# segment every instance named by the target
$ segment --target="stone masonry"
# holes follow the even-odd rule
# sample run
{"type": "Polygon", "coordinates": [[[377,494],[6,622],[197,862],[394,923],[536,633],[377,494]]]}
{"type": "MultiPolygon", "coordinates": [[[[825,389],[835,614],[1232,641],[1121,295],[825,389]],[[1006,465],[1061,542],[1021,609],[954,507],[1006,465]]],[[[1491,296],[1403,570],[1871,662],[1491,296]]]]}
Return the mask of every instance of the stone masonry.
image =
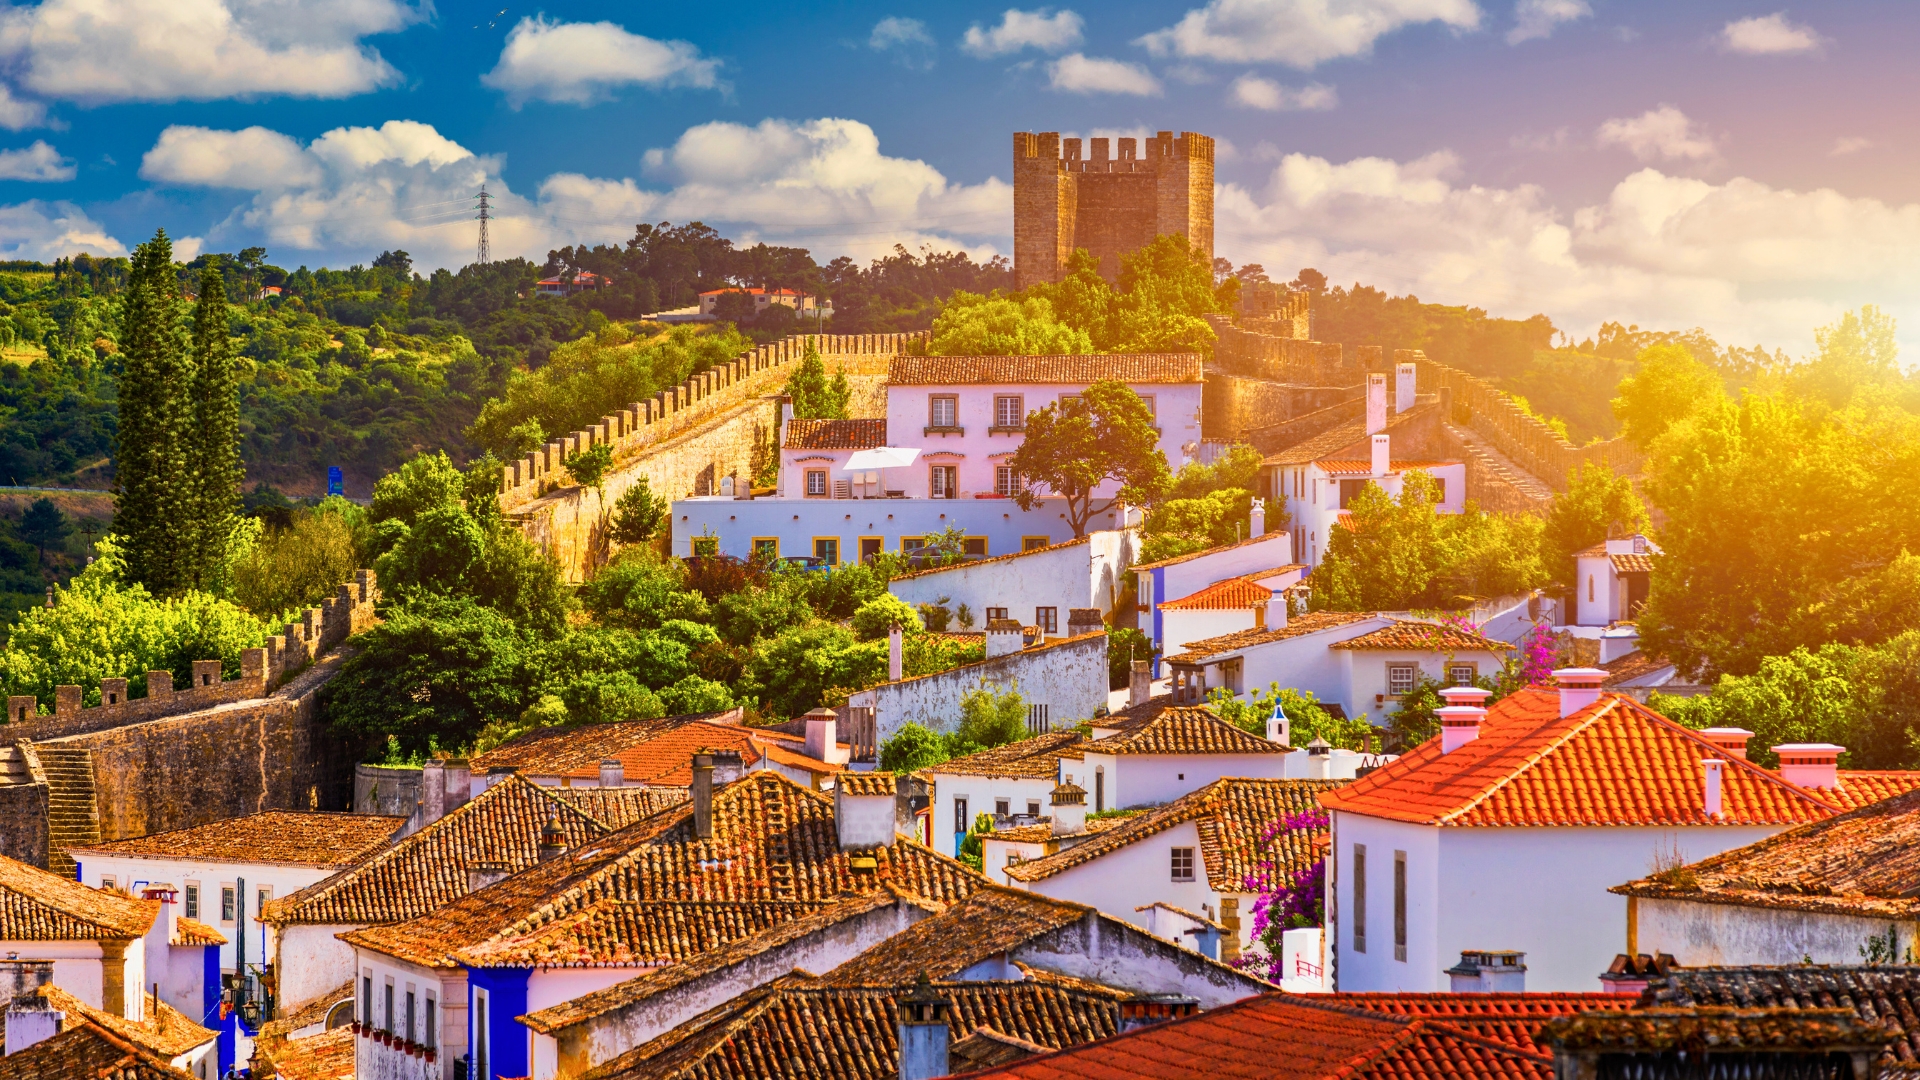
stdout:
{"type": "Polygon", "coordinates": [[[1197,133],[1161,131],[1141,148],[1135,138],[1090,138],[1090,155],[1083,159],[1081,138],[1062,139],[1057,132],[1013,134],[1016,289],[1058,280],[1075,248],[1084,248],[1099,260],[1103,276],[1117,279],[1121,255],[1139,249],[1163,233],[1183,236],[1211,262],[1214,246],[1214,139],[1197,133]]]}

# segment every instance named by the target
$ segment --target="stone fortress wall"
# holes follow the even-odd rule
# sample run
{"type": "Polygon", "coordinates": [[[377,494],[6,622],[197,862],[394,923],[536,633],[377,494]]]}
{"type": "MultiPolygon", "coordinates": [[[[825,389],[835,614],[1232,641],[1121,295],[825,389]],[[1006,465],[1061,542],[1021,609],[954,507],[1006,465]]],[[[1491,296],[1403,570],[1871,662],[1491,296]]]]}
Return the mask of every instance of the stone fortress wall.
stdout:
{"type": "Polygon", "coordinates": [[[1122,256],[1165,234],[1183,235],[1211,261],[1214,248],[1214,139],[1197,133],[1162,131],[1142,144],[1134,138],[1089,138],[1084,159],[1081,138],[1063,138],[1056,132],[1018,132],[1013,135],[1015,287],[1022,289],[1037,283],[1057,281],[1075,248],[1084,248],[1100,262],[1102,275],[1117,278],[1122,256]]]}

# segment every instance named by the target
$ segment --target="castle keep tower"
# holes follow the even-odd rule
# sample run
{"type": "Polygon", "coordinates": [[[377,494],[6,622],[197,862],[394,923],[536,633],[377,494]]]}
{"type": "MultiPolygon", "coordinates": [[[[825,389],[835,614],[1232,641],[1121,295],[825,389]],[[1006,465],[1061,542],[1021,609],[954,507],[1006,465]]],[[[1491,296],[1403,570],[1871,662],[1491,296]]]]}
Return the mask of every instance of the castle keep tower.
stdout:
{"type": "Polygon", "coordinates": [[[1121,255],[1146,245],[1159,234],[1182,234],[1211,260],[1213,251],[1214,140],[1206,135],[1161,131],[1140,149],[1135,138],[1091,138],[1090,156],[1082,157],[1082,139],[1061,139],[1057,132],[1014,134],[1015,287],[1059,280],[1073,250],[1084,247],[1099,260],[1103,276],[1117,279],[1121,255]]]}

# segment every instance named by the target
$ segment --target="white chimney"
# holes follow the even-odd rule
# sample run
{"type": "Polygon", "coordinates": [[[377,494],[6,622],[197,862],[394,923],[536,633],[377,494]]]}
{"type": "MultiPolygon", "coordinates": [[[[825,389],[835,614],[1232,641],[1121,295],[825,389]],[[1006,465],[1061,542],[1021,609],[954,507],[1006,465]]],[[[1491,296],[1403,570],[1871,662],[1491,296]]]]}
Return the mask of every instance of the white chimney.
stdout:
{"type": "Polygon", "coordinates": [[[619,788],[624,786],[624,767],[621,761],[615,758],[603,758],[599,764],[599,783],[601,788],[619,788]]]}
{"type": "Polygon", "coordinates": [[[1451,753],[1477,739],[1480,734],[1480,725],[1486,714],[1485,708],[1461,705],[1440,707],[1434,711],[1441,724],[1441,745],[1443,754],[1451,753]]]}
{"type": "Polygon", "coordinates": [[[1837,757],[1845,751],[1845,747],[1829,743],[1778,744],[1771,749],[1780,759],[1780,775],[1788,782],[1804,788],[1835,789],[1839,787],[1837,772],[1837,757]]]}
{"type": "Polygon", "coordinates": [[[1452,993],[1516,993],[1525,991],[1525,952],[1515,951],[1463,950],[1459,964],[1445,972],[1450,976],[1452,993]]]}
{"type": "Polygon", "coordinates": [[[1375,373],[1367,375],[1366,398],[1366,431],[1370,436],[1385,429],[1387,414],[1386,394],[1387,386],[1385,373],[1375,373]]]}
{"type": "Polygon", "coordinates": [[[889,630],[888,677],[890,682],[899,682],[903,677],[903,631],[901,625],[895,624],[889,630]]]}
{"type": "Polygon", "coordinates": [[[894,774],[883,772],[843,772],[836,776],[834,800],[837,841],[842,851],[867,850],[890,845],[894,842],[896,809],[896,787],[894,774]]]}
{"type": "Polygon", "coordinates": [[[1306,747],[1307,756],[1307,779],[1330,779],[1332,770],[1331,751],[1333,746],[1317,735],[1306,747]]]}
{"type": "Polygon", "coordinates": [[[1285,715],[1283,711],[1276,707],[1275,712],[1267,719],[1266,737],[1269,742],[1290,746],[1290,718],[1285,715]]]}
{"type": "Polygon", "coordinates": [[[1382,477],[1391,472],[1390,445],[1390,436],[1382,433],[1373,435],[1371,439],[1371,476],[1382,477]]]}
{"type": "Polygon", "coordinates": [[[1256,497],[1252,500],[1248,531],[1249,539],[1263,536],[1265,532],[1265,516],[1264,501],[1256,497]]]}
{"type": "Polygon", "coordinates": [[[1395,414],[1404,412],[1414,406],[1416,398],[1416,365],[1412,363],[1397,364],[1396,377],[1395,414]]]}
{"type": "Polygon", "coordinates": [[[1130,664],[1129,707],[1145,704],[1151,698],[1151,684],[1152,680],[1150,662],[1142,659],[1134,659],[1130,664]]]}
{"type": "Polygon", "coordinates": [[[999,656],[1019,652],[1024,646],[1024,637],[1023,628],[1017,620],[1007,619],[998,619],[988,621],[985,633],[985,657],[990,659],[999,656]]]}
{"type": "Polygon", "coordinates": [[[1734,727],[1715,727],[1701,730],[1698,734],[1724,752],[1730,758],[1747,759],[1747,744],[1754,733],[1746,729],[1734,727]]]}
{"type": "Polygon", "coordinates": [[[837,713],[832,709],[822,707],[805,713],[805,736],[804,751],[807,756],[822,761],[833,761],[831,756],[837,748],[837,713]]]}
{"type": "Polygon", "coordinates": [[[1086,807],[1086,791],[1073,783],[1071,775],[1067,777],[1051,791],[1052,835],[1056,837],[1079,835],[1085,831],[1086,807]]]}
{"type": "Polygon", "coordinates": [[[1566,717],[1596,702],[1600,696],[1602,683],[1608,675],[1606,671],[1596,668],[1567,668],[1554,670],[1552,674],[1559,688],[1560,716],[1566,717]]]}
{"type": "Polygon", "coordinates": [[[1720,759],[1704,759],[1702,763],[1705,769],[1703,794],[1704,810],[1707,818],[1718,818],[1723,810],[1723,786],[1725,761],[1720,759]]]}

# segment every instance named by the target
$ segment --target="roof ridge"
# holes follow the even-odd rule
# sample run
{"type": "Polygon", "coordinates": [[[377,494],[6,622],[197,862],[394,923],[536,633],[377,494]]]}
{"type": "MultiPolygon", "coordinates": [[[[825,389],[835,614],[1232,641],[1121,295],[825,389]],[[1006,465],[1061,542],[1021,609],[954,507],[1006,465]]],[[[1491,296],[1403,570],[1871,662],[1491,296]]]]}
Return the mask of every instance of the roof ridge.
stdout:
{"type": "Polygon", "coordinates": [[[1629,696],[1610,691],[1610,696],[1629,705],[1630,710],[1659,725],[1663,725],[1682,734],[1689,740],[1714,752],[1718,759],[1735,765],[1736,771],[1743,771],[1784,787],[1802,798],[1830,811],[1838,817],[1849,811],[1828,802],[1811,791],[1789,781],[1779,772],[1765,769],[1743,756],[1725,753],[1723,748],[1707,740],[1694,729],[1687,728],[1641,704],[1629,696]]]}
{"type": "Polygon", "coordinates": [[[1604,695],[1593,704],[1604,704],[1603,708],[1586,707],[1569,716],[1555,718],[1562,721],[1571,719],[1577,721],[1565,730],[1525,757],[1516,767],[1509,769],[1459,807],[1439,817],[1435,823],[1446,823],[1476,808],[1498,791],[1517,781],[1519,777],[1536,766],[1549,754],[1563,747],[1576,735],[1587,730],[1609,711],[1618,700],[1617,696],[1604,695]],[[1582,713],[1589,714],[1583,719],[1579,719],[1582,713]]]}

